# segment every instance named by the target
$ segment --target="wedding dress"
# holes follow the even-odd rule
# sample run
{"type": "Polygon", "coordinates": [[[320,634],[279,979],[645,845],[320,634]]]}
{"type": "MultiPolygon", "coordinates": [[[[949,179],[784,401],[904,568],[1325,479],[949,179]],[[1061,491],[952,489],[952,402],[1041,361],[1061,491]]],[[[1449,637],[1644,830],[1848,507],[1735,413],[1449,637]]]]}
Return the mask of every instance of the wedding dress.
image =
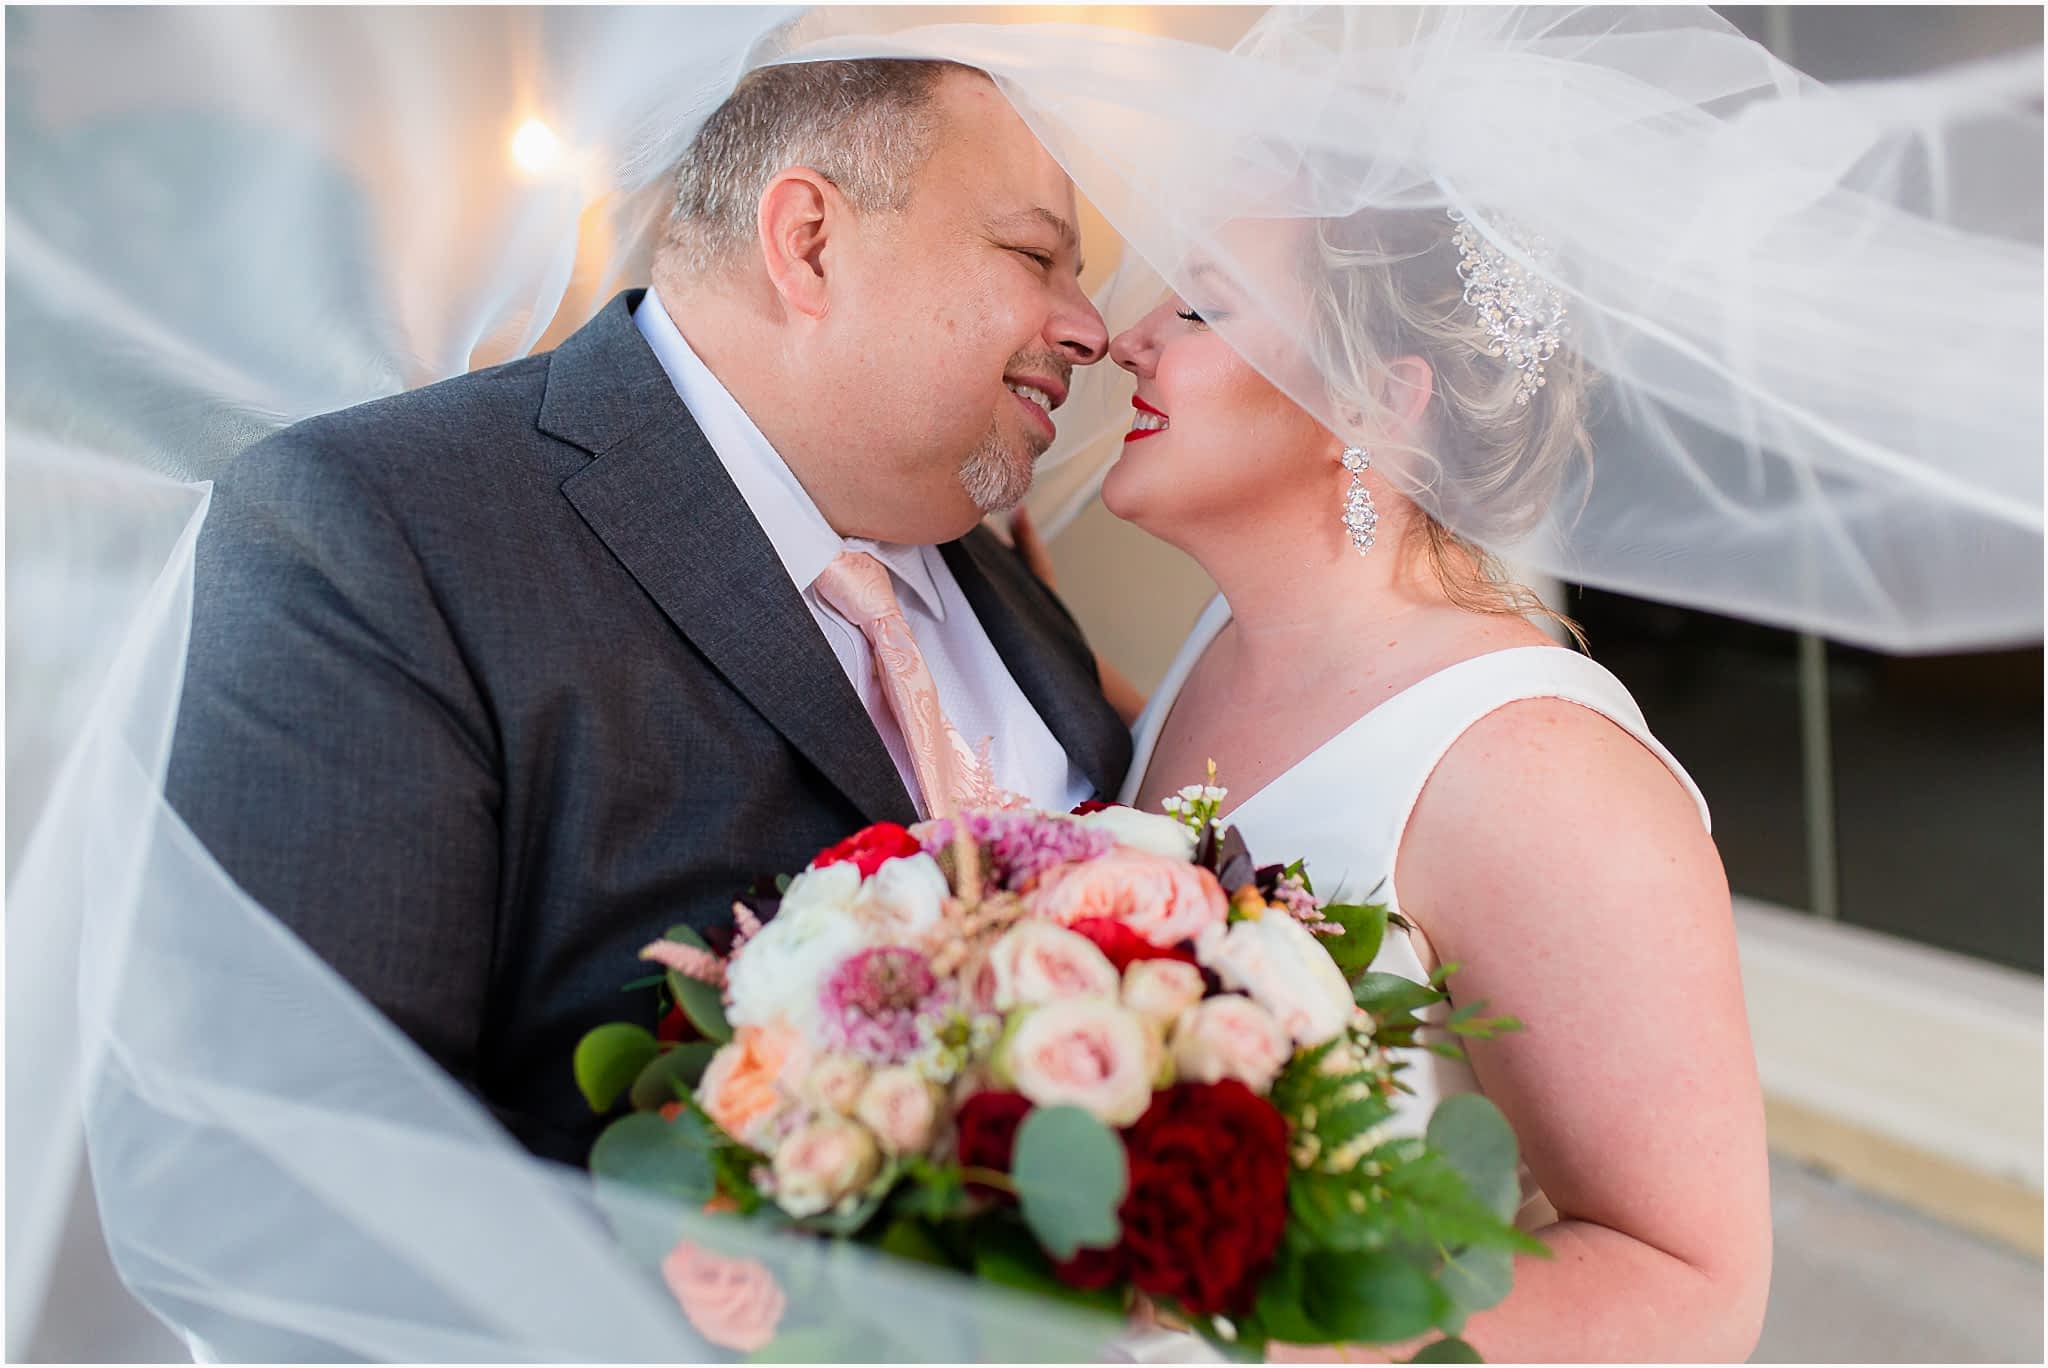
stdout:
{"type": "MultiPolygon", "coordinates": [[[[1254,794],[1224,812],[1261,862],[1303,860],[1319,898],[1336,903],[1380,903],[1415,926],[1409,933],[1391,925],[1372,968],[1424,982],[1440,961],[1415,913],[1402,907],[1395,877],[1396,855],[1410,815],[1437,763],[1469,727],[1504,705],[1529,699],[1563,699],[1592,710],[1626,731],[1668,767],[1698,806],[1702,823],[1711,826],[1705,798],[1674,756],[1652,735],[1638,706],[1618,679],[1594,661],[1564,647],[1536,646],[1500,650],[1466,659],[1421,679],[1368,711],[1254,794]]],[[[1189,674],[1232,615],[1220,595],[1203,612],[1135,726],[1133,766],[1119,801],[1131,803],[1144,779],[1163,724],[1189,674]]],[[[1396,1098],[1395,1133],[1421,1134],[1439,1100],[1480,1088],[1468,1064],[1416,1049],[1400,1078],[1413,1092],[1396,1098]]],[[[1520,1225],[1530,1230],[1556,1218],[1524,1166],[1520,1225]]]]}

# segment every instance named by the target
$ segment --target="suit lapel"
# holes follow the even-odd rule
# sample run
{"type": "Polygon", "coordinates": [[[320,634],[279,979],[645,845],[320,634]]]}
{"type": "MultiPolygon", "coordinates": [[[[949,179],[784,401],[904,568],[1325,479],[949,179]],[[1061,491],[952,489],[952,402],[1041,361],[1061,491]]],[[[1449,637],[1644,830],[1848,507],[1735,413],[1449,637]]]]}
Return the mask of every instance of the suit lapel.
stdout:
{"type": "Polygon", "coordinates": [[[982,528],[941,547],[941,553],[1010,674],[1070,757],[1101,794],[1114,796],[1122,786],[1130,754],[1129,733],[1102,697],[1100,684],[1092,668],[1076,661],[1089,659],[1087,646],[1076,629],[1060,635],[1058,614],[1021,581],[1024,572],[1013,553],[982,528]]]}
{"type": "Polygon", "coordinates": [[[643,291],[622,294],[553,354],[539,421],[541,429],[590,451],[594,458],[561,487],[591,529],[713,667],[871,821],[914,822],[916,812],[881,738],[769,541],[633,323],[629,311],[643,291]]]}

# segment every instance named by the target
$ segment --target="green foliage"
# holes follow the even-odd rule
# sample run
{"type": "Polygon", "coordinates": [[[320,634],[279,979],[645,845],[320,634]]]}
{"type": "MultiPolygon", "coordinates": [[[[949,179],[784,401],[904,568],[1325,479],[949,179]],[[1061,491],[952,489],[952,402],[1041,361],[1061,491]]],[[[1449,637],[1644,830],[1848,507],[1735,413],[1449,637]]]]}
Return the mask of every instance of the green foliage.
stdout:
{"type": "Polygon", "coordinates": [[[1428,1145],[1458,1172],[1473,1193],[1504,1221],[1512,1221],[1519,1205],[1518,1152],[1512,1129],[1494,1104],[1480,1094],[1468,1093],[1445,1098],[1431,1115],[1425,1138],[1428,1145]]]}
{"type": "Polygon", "coordinates": [[[658,1054],[641,1069],[631,1084],[630,1101],[635,1110],[652,1111],[689,1095],[701,1078],[718,1046],[708,1040],[676,1044],[658,1054]]]}
{"type": "Polygon", "coordinates": [[[1445,1337],[1427,1344],[1407,1361],[1411,1363],[1446,1364],[1474,1364],[1483,1362],[1481,1356],[1464,1340],[1453,1337],[1445,1337]]]}
{"type": "Polygon", "coordinates": [[[908,1216],[935,1223],[954,1219],[965,1214],[974,1205],[957,1165],[940,1165],[923,1158],[913,1158],[905,1162],[903,1170],[905,1181],[896,1191],[896,1209],[908,1216]]]}
{"type": "Polygon", "coordinates": [[[1352,984],[1355,1003],[1380,1018],[1389,1018],[1396,1022],[1444,999],[1444,994],[1433,987],[1420,984],[1398,975],[1370,970],[1354,979],[1352,984]]]}
{"type": "Polygon", "coordinates": [[[632,1113],[609,1125],[591,1150],[590,1168],[598,1178],[624,1184],[678,1200],[695,1210],[710,1200],[715,1190],[713,1154],[719,1143],[696,1114],[685,1112],[672,1122],[652,1113],[632,1113]]]}
{"type": "Polygon", "coordinates": [[[657,1054],[659,1045],[652,1033],[639,1026],[628,1023],[610,1023],[589,1031],[577,1045],[573,1058],[573,1071],[578,1088],[593,1111],[599,1113],[607,1112],[657,1054]]]}
{"type": "MultiPolygon", "coordinates": [[[[706,1039],[716,1042],[729,1041],[734,1033],[725,1016],[721,992],[716,986],[669,971],[665,979],[669,995],[689,1020],[706,1039]]],[[[669,928],[667,939],[711,953],[710,947],[703,937],[690,927],[680,924],[669,928]]]]}
{"type": "Polygon", "coordinates": [[[900,1215],[888,1223],[876,1241],[877,1248],[895,1256],[935,1266],[951,1268],[955,1265],[946,1251],[937,1241],[923,1222],[900,1215]]]}
{"type": "Polygon", "coordinates": [[[1388,908],[1383,904],[1345,905],[1332,904],[1323,908],[1323,914],[1328,920],[1342,925],[1344,929],[1342,936],[1322,939],[1322,943],[1349,982],[1366,973],[1381,947],[1387,925],[1388,908]]]}
{"type": "Polygon", "coordinates": [[[1107,1248],[1121,1237],[1117,1211],[1128,1189],[1128,1165],[1121,1140],[1101,1122],[1077,1106],[1034,1107],[1017,1131],[1011,1171],[1023,1219],[1054,1259],[1069,1259],[1082,1247],[1107,1248]]]}
{"type": "Polygon", "coordinates": [[[1388,1342],[1408,1338],[1430,1329],[1450,1308],[1448,1297],[1435,1285],[1425,1268],[1410,1258],[1390,1252],[1321,1252],[1302,1265],[1302,1309],[1329,1339],[1352,1342],[1388,1342]]]}
{"type": "Polygon", "coordinates": [[[1079,1289],[1058,1281],[1048,1258],[1035,1239],[1007,1216],[996,1216],[977,1223],[972,1255],[973,1271],[981,1280],[1053,1299],[1081,1308],[1116,1315],[1122,1310],[1124,1298],[1119,1291],[1079,1289]]]}

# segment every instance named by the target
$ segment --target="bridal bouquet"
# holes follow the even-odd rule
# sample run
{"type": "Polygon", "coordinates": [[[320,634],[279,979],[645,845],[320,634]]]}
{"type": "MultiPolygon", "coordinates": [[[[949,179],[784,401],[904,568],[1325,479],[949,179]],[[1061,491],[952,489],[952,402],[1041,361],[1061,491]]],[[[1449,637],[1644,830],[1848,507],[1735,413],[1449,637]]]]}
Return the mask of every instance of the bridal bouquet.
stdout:
{"type": "MultiPolygon", "coordinates": [[[[1369,970],[1388,923],[1384,907],[1320,905],[1301,866],[1258,866],[1218,814],[1221,788],[1184,789],[1162,816],[1095,804],[1075,815],[992,810],[906,827],[875,825],[820,853],[803,872],[737,904],[729,945],[677,926],[641,954],[661,967],[662,1024],[600,1026],[577,1048],[576,1079],[594,1109],[632,1108],[603,1132],[589,1160],[595,1175],[743,1218],[852,1242],[1123,1315],[1138,1303],[1238,1355],[1267,1343],[1389,1342],[1444,1331],[1506,1294],[1511,1254],[1544,1247],[1510,1225],[1517,1202],[1515,1141],[1498,1111],[1477,1095],[1444,1101],[1422,1132],[1393,1125],[1403,1066],[1389,1050],[1415,1045],[1448,966],[1428,985],[1369,970]]],[[[684,1241],[667,1253],[662,1272],[693,1324],[710,1341],[749,1354],[806,1329],[799,1304],[760,1269],[684,1241]]],[[[1472,1004],[1448,1015],[1442,1034],[1483,1035],[1515,1025],[1472,1004]]],[[[1437,1339],[1423,1352],[1438,1362],[1470,1357],[1461,1340],[1437,1339]]]]}

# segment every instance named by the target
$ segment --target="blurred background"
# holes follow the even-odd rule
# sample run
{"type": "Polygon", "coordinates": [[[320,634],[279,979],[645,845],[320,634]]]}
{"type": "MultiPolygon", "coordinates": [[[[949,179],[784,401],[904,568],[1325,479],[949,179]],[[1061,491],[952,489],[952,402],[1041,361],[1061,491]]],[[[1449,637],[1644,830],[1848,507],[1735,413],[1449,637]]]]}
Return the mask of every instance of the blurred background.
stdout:
{"type": "MultiPolygon", "coordinates": [[[[1778,1239],[1771,1308],[1755,1361],[2041,1361],[2043,1356],[2043,650],[1895,658],[1818,638],[1554,581],[1534,586],[1585,629],[1594,655],[1632,690],[1653,729],[1703,788],[1735,898],[1751,1024],[1768,1101],[1778,1239]]],[[[1896,75],[2041,44],[2041,8],[1973,6],[1724,6],[1716,10],[1799,69],[1830,83],[1896,75]]],[[[1215,588],[1181,553],[1119,522],[1095,501],[1051,544],[1062,592],[1100,650],[1149,692],[1215,588]]],[[[1230,42],[1258,11],[1216,9],[1216,42],[1230,42]]]]}

